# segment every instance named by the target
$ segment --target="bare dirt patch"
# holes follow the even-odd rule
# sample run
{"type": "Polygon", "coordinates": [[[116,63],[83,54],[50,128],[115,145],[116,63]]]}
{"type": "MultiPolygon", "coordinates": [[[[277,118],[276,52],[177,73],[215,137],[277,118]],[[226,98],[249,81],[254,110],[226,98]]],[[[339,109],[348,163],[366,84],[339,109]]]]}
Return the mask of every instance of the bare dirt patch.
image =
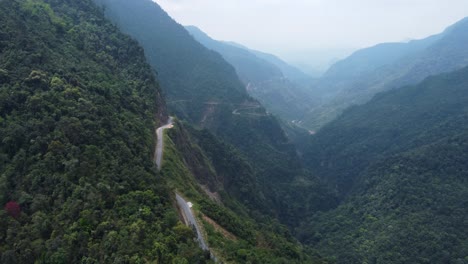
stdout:
{"type": "Polygon", "coordinates": [[[236,241],[237,239],[238,238],[231,233],[216,223],[215,221],[208,217],[204,215],[203,214],[203,219],[208,223],[214,227],[216,231],[220,232],[225,238],[236,241]]]}

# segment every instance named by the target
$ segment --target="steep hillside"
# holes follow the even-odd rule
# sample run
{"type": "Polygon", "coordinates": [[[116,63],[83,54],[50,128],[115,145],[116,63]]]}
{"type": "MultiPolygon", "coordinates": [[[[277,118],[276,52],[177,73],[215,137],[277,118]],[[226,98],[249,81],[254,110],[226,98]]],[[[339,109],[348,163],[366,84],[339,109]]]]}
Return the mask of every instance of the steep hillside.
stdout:
{"type": "MultiPolygon", "coordinates": [[[[379,94],[370,102],[362,106],[350,108],[340,117],[325,127],[318,133],[310,139],[309,152],[304,157],[308,166],[326,178],[342,178],[341,183],[351,180],[370,163],[381,158],[435,141],[448,135],[454,135],[464,130],[467,125],[464,121],[466,110],[465,104],[468,99],[467,84],[467,68],[454,73],[429,78],[419,85],[406,87],[387,93],[379,94]]],[[[346,184],[343,189],[351,188],[346,184]]]]}
{"type": "Polygon", "coordinates": [[[218,115],[224,110],[232,111],[236,105],[255,102],[249,98],[233,67],[225,62],[219,54],[207,49],[191,37],[184,28],[169,17],[155,2],[148,0],[127,1],[123,0],[95,0],[95,2],[105,6],[106,15],[119,26],[121,30],[136,39],[145,50],[145,54],[149,62],[157,72],[160,83],[167,98],[168,107],[180,117],[189,120],[194,123],[215,128],[218,124],[215,120],[219,119],[218,115]]]}
{"type": "MultiPolygon", "coordinates": [[[[299,180],[307,176],[299,159],[294,146],[286,136],[275,117],[267,113],[261,104],[249,97],[244,87],[239,80],[234,69],[218,54],[205,48],[191,37],[185,29],[174,21],[155,3],[149,0],[126,1],[122,0],[99,0],[104,5],[106,14],[126,32],[135,37],[142,45],[151,64],[158,72],[158,76],[168,97],[168,105],[181,119],[189,121],[193,125],[207,129],[222,140],[236,148],[249,162],[253,168],[266,202],[264,206],[270,214],[280,218],[285,224],[299,221],[294,213],[306,214],[317,209],[316,208],[304,212],[302,206],[308,207],[317,204],[317,201],[308,201],[304,204],[289,198],[296,195],[293,185],[299,180]]],[[[298,194],[308,198],[310,189],[298,194]]],[[[320,185],[315,182],[310,184],[313,188],[320,185]]]]}
{"type": "Polygon", "coordinates": [[[308,152],[305,156],[308,165],[315,174],[323,178],[341,194],[342,204],[336,209],[309,219],[298,232],[303,240],[336,257],[339,263],[361,263],[366,262],[383,263],[462,263],[466,260],[468,237],[465,218],[468,193],[466,157],[468,137],[466,133],[468,126],[468,67],[456,72],[428,78],[420,84],[403,88],[378,95],[367,104],[349,109],[340,117],[325,127],[311,139],[308,152]]]}
{"type": "Polygon", "coordinates": [[[334,256],[338,263],[361,263],[365,262],[384,263],[464,263],[467,257],[468,233],[466,229],[466,207],[468,203],[468,182],[466,177],[468,170],[466,161],[468,150],[468,135],[462,134],[393,157],[373,165],[362,176],[364,183],[360,185],[349,199],[337,209],[310,219],[310,226],[305,228],[303,240],[320,249],[328,256],[334,256]]]}
{"type": "Polygon", "coordinates": [[[231,146],[219,140],[207,130],[197,130],[186,123],[176,122],[175,127],[170,129],[165,139],[166,150],[163,164],[162,173],[169,185],[193,204],[192,210],[196,212],[196,216],[206,237],[209,248],[219,261],[230,263],[328,263],[313,250],[307,250],[293,238],[289,231],[275,220],[264,216],[263,211],[269,208],[262,208],[265,204],[261,189],[251,166],[245,158],[231,146]]]}
{"type": "MultiPolygon", "coordinates": [[[[356,78],[361,78],[368,74],[369,74],[383,66],[390,65],[407,56],[415,54],[423,50],[431,45],[441,37],[441,35],[436,35],[425,39],[419,40],[414,40],[407,43],[387,43],[379,44],[373,47],[358,50],[348,57],[332,65],[320,80],[322,82],[352,81],[356,78]]],[[[325,92],[332,92],[330,91],[322,91],[325,92]]]]}
{"type": "Polygon", "coordinates": [[[407,43],[379,45],[375,47],[359,51],[348,58],[334,65],[319,82],[316,87],[316,93],[322,96],[322,102],[310,112],[305,122],[308,127],[319,128],[336,117],[346,108],[355,104],[361,104],[371,99],[373,95],[386,90],[400,87],[405,85],[418,83],[428,76],[456,70],[468,65],[468,51],[465,46],[468,39],[468,19],[465,19],[446,29],[443,33],[421,40],[407,43]]]}
{"type": "Polygon", "coordinates": [[[285,77],[294,82],[296,82],[300,84],[304,84],[312,79],[311,76],[308,75],[297,68],[287,63],[274,55],[267,53],[255,50],[249,49],[245,47],[243,48],[246,49],[258,57],[274,65],[280,69],[284,76],[285,77]]]}
{"type": "Polygon", "coordinates": [[[196,243],[194,231],[182,224],[183,214],[177,211],[174,191],[193,202],[197,220],[204,226],[203,235],[216,259],[232,263],[326,263],[314,251],[306,250],[294,239],[286,228],[264,213],[274,209],[267,206],[255,170],[237,149],[217,138],[206,130],[199,130],[180,122],[166,134],[162,169],[159,173],[152,161],[155,139],[154,128],[167,119],[165,105],[151,67],[146,64],[142,48],[106,20],[98,7],[90,1],[0,1],[0,34],[2,38],[0,49],[0,168],[0,203],[5,210],[0,210],[0,263],[213,263],[208,252],[203,252],[196,243]]]}
{"type": "Polygon", "coordinates": [[[194,38],[206,47],[220,53],[226,61],[233,65],[240,78],[246,86],[248,93],[263,104],[267,110],[289,122],[302,119],[304,114],[310,110],[314,100],[312,96],[311,91],[307,89],[305,83],[311,80],[306,75],[273,55],[251,50],[238,44],[227,42],[218,41],[211,38],[199,29],[193,26],[189,26],[185,27],[194,38]]]}
{"type": "Polygon", "coordinates": [[[163,263],[186,261],[196,263],[205,260],[205,255],[192,240],[193,232],[178,223],[177,213],[172,204],[172,195],[163,179],[156,171],[151,159],[154,142],[154,128],[158,122],[166,118],[165,107],[152,71],[145,61],[143,51],[136,42],[123,35],[103,17],[98,9],[89,1],[12,1],[0,1],[0,77],[0,205],[0,263],[136,263],[151,260],[163,263]]]}
{"type": "Polygon", "coordinates": [[[273,64],[270,63],[254,55],[247,50],[219,41],[212,39],[198,28],[194,26],[186,26],[185,29],[199,42],[208,49],[218,52],[228,62],[235,68],[238,75],[244,84],[254,83],[266,80],[283,78],[283,74],[281,70],[273,64]]]}
{"type": "Polygon", "coordinates": [[[305,115],[317,101],[304,86],[293,82],[285,78],[281,78],[277,79],[271,79],[256,83],[249,83],[246,88],[251,96],[258,99],[267,110],[281,118],[291,125],[296,125],[298,120],[303,120],[305,115]]]}

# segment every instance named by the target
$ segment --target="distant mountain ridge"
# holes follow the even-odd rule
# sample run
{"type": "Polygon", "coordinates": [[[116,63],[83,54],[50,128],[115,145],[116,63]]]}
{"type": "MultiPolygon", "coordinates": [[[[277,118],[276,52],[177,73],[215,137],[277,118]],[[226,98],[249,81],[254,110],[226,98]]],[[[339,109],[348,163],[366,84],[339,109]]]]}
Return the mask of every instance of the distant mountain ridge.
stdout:
{"type": "Polygon", "coordinates": [[[278,67],[282,72],[284,76],[292,81],[297,82],[301,82],[310,81],[311,77],[310,76],[294,66],[293,66],[276,56],[275,55],[251,49],[240,44],[235,42],[223,42],[232,45],[244,49],[252,53],[258,57],[278,67]]]}
{"type": "Polygon", "coordinates": [[[440,38],[440,35],[436,35],[420,40],[413,40],[407,43],[382,43],[369,48],[358,50],[348,57],[333,64],[321,79],[329,79],[336,78],[341,79],[356,78],[369,73],[383,66],[391,64],[408,55],[413,54],[428,47],[440,38]]]}
{"type": "Polygon", "coordinates": [[[464,19],[449,27],[442,33],[420,40],[411,41],[407,43],[387,43],[357,51],[349,57],[334,64],[317,83],[315,89],[315,94],[322,97],[322,102],[309,113],[306,122],[309,127],[319,128],[337,116],[349,106],[366,102],[379,92],[400,87],[405,85],[418,83],[428,76],[460,69],[468,64],[468,50],[466,46],[468,39],[468,19],[464,19]]]}
{"type": "Polygon", "coordinates": [[[270,111],[287,121],[302,119],[303,114],[309,111],[311,104],[314,100],[311,92],[305,84],[310,82],[311,78],[296,68],[290,65],[273,55],[253,50],[250,49],[240,44],[232,42],[218,41],[211,38],[205,33],[198,28],[193,26],[187,26],[186,28],[195,39],[208,48],[220,53],[236,70],[239,76],[246,86],[249,94],[258,100],[270,111]]]}
{"type": "Polygon", "coordinates": [[[211,38],[205,33],[195,26],[185,26],[185,28],[196,40],[209,49],[213,50],[222,55],[224,59],[234,66],[238,75],[245,84],[252,82],[259,82],[274,78],[282,78],[284,75],[279,68],[261,58],[254,56],[246,49],[223,42],[217,41],[211,38]]]}
{"type": "MultiPolygon", "coordinates": [[[[251,49],[241,44],[230,41],[221,41],[215,40],[210,37],[204,32],[196,26],[185,26],[186,30],[198,41],[205,46],[218,52],[230,63],[236,62],[233,57],[244,55],[241,59],[248,60],[257,60],[261,67],[266,67],[267,65],[270,67],[275,66],[282,74],[275,73],[295,82],[303,82],[308,81],[312,78],[299,69],[291,65],[274,55],[267,53],[251,49]],[[240,50],[248,51],[246,53],[240,50]]],[[[240,69],[242,67],[236,67],[236,69],[240,69]]],[[[245,74],[240,74],[241,77],[245,74]]]]}

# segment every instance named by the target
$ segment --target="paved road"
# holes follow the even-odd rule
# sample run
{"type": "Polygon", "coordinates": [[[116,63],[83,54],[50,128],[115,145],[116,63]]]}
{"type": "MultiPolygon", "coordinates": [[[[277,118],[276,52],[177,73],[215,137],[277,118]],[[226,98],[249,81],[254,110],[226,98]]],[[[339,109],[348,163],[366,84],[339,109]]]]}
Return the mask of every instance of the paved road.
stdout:
{"type": "MultiPolygon", "coordinates": [[[[200,247],[205,251],[210,251],[210,255],[213,260],[218,264],[218,260],[210,250],[206,243],[196,220],[191,209],[188,204],[180,195],[176,193],[176,198],[178,205],[180,209],[185,222],[187,226],[194,227],[197,235],[197,239],[200,247]]],[[[155,153],[155,157],[154,161],[160,171],[161,168],[161,164],[163,152],[163,130],[166,129],[173,128],[172,119],[174,118],[170,117],[166,125],[160,127],[156,130],[157,138],[157,143],[155,153]]]]}
{"type": "Polygon", "coordinates": [[[261,117],[268,116],[268,113],[264,114],[257,113],[253,113],[245,112],[245,110],[253,110],[257,109],[261,107],[260,105],[256,106],[247,106],[239,108],[236,109],[232,111],[232,114],[235,115],[243,115],[254,116],[261,117]],[[244,112],[238,112],[242,110],[244,110],[244,112]]]}
{"type": "Polygon", "coordinates": [[[176,193],[176,199],[185,221],[187,225],[191,227],[192,226],[194,227],[197,234],[197,239],[199,244],[202,249],[206,251],[209,250],[209,249],[204,239],[197,222],[190,207],[188,206],[187,201],[184,200],[180,195],[176,193]]]}
{"type": "Polygon", "coordinates": [[[163,130],[165,129],[172,128],[173,126],[172,122],[173,118],[171,117],[169,117],[169,119],[166,125],[160,127],[156,130],[157,140],[156,148],[155,150],[154,161],[157,166],[158,170],[162,169],[161,168],[161,165],[163,153],[163,130]]]}

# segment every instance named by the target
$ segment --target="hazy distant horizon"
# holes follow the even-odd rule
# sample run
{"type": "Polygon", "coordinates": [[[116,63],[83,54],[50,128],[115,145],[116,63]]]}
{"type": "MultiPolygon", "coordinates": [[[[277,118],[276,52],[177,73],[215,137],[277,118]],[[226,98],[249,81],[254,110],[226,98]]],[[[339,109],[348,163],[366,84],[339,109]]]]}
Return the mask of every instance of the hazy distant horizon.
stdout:
{"type": "Polygon", "coordinates": [[[333,61],[344,57],[359,49],[386,42],[399,42],[422,38],[442,32],[445,28],[468,16],[468,0],[358,0],[353,2],[342,0],[227,0],[220,1],[212,0],[154,0],[172,17],[182,25],[195,25],[216,40],[231,41],[244,45],[250,48],[274,54],[291,63],[306,68],[324,68],[333,61]]]}

